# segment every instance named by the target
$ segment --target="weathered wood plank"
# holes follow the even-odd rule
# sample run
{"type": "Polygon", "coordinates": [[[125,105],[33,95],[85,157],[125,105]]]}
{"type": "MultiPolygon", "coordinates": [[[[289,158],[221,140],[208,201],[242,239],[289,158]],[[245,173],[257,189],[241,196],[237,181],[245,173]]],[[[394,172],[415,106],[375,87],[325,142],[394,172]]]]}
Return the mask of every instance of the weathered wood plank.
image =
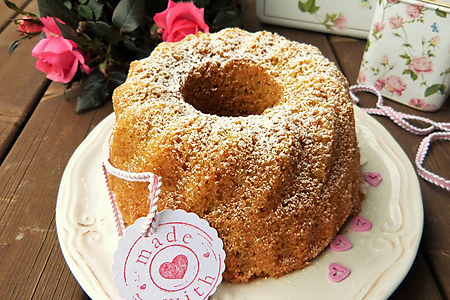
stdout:
{"type": "MultiPolygon", "coordinates": [[[[8,54],[8,44],[19,37],[15,23],[10,22],[6,29],[1,32],[0,45],[0,147],[0,162],[4,158],[21,129],[38,102],[49,83],[44,74],[39,71],[35,68],[36,59],[31,56],[31,52],[38,40],[38,38],[31,40],[24,40],[12,55],[8,54]]],[[[26,8],[37,12],[37,5],[35,0],[26,8]]],[[[2,12],[2,16],[10,10],[1,2],[2,12]]]]}
{"type": "Polygon", "coordinates": [[[391,296],[388,300],[402,300],[406,299],[413,300],[415,299],[420,300],[436,300],[443,299],[436,284],[428,266],[423,256],[422,251],[419,250],[418,254],[414,263],[412,266],[410,271],[406,277],[397,289],[391,296]]]}
{"type": "MultiPolygon", "coordinates": [[[[10,55],[8,53],[9,45],[16,40],[20,39],[20,32],[18,31],[19,27],[13,22],[14,18],[19,18],[14,16],[15,13],[6,6],[2,1],[0,4],[0,60],[0,67],[4,64],[6,60],[10,59],[10,55]]],[[[37,1],[35,0],[25,6],[23,4],[21,7],[29,11],[38,13],[37,1]]],[[[22,1],[21,2],[27,3],[30,1],[22,1]]],[[[36,37],[36,43],[39,38],[40,37],[36,37]]],[[[21,45],[16,49],[20,49],[21,45]]],[[[28,54],[31,55],[31,50],[28,54]]]]}
{"type": "Polygon", "coordinates": [[[64,87],[60,84],[52,84],[33,114],[0,168],[0,180],[3,184],[0,193],[0,268],[7,276],[0,276],[0,284],[3,288],[2,295],[6,299],[28,299],[35,295],[46,295],[46,297],[64,298],[67,293],[82,294],[81,290],[67,269],[60,269],[65,263],[61,254],[54,254],[58,250],[54,222],[55,207],[59,183],[66,164],[74,151],[93,127],[93,119],[97,122],[112,111],[111,104],[99,109],[85,114],[75,114],[75,101],[66,102],[63,98],[64,87]],[[50,273],[65,274],[61,280],[50,273]],[[48,277],[52,278],[51,282],[41,280],[48,277]]]}
{"type": "MultiPolygon", "coordinates": [[[[8,8],[4,3],[3,0],[0,4],[0,33],[7,26],[16,15],[16,13],[8,8]]],[[[18,1],[13,1],[19,8],[24,9],[30,1],[31,0],[16,0],[18,1]]],[[[37,0],[33,0],[30,2],[37,2],[37,0]]],[[[38,10],[34,11],[29,10],[32,12],[36,12],[37,15],[37,11],[38,10]]]]}

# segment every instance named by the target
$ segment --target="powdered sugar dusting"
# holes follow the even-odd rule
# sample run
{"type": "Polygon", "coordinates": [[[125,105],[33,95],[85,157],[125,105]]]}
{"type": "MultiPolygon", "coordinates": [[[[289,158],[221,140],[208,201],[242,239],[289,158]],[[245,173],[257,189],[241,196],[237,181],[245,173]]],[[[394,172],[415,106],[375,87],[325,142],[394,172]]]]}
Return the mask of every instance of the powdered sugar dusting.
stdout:
{"type": "MultiPolygon", "coordinates": [[[[118,168],[131,172],[152,172],[162,177],[163,182],[160,198],[160,208],[179,209],[194,212],[207,220],[217,231],[224,243],[227,256],[224,278],[237,281],[247,280],[256,276],[277,276],[302,267],[328,244],[350,214],[359,210],[359,155],[356,139],[352,105],[348,97],[348,83],[334,65],[321,55],[317,48],[289,41],[279,36],[264,32],[252,34],[238,29],[228,29],[216,34],[202,34],[191,36],[179,43],[161,43],[149,58],[133,63],[126,83],[114,92],[114,106],[116,117],[112,140],[111,163],[118,168]]],[[[125,221],[131,223],[149,208],[144,200],[145,188],[138,183],[131,184],[112,177],[111,182],[125,221]]]]}

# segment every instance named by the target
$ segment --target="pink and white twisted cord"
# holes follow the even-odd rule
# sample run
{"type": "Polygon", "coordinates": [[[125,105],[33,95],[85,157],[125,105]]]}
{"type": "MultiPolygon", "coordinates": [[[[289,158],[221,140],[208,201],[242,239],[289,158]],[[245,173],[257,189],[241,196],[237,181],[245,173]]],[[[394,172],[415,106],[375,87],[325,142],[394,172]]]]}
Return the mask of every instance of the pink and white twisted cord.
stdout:
{"type": "Polygon", "coordinates": [[[358,97],[353,93],[358,92],[368,92],[377,96],[376,108],[360,108],[368,114],[373,114],[381,116],[387,116],[398,125],[408,131],[417,135],[429,135],[422,140],[417,152],[415,162],[418,174],[424,179],[445,189],[450,191],[450,181],[427,170],[423,167],[423,163],[428,151],[431,141],[438,140],[450,140],[450,123],[440,122],[436,122],[430,119],[395,111],[392,107],[387,106],[383,104],[383,97],[374,87],[359,85],[350,86],[350,94],[354,103],[357,104],[359,101],[358,97]],[[411,124],[408,120],[415,120],[420,121],[429,125],[428,127],[424,128],[417,127],[411,124]],[[433,132],[438,130],[441,132],[433,132]]]}
{"type": "Polygon", "coordinates": [[[116,202],[114,193],[112,191],[109,181],[108,176],[108,172],[106,168],[105,163],[102,163],[102,165],[103,173],[107,188],[108,193],[113,211],[114,217],[116,222],[116,226],[119,236],[123,236],[125,228],[124,222],[121,214],[116,202]]]}
{"type": "Polygon", "coordinates": [[[142,230],[142,234],[144,237],[148,237],[154,233],[156,229],[157,217],[157,205],[161,184],[161,178],[158,176],[150,172],[146,172],[134,173],[121,170],[111,165],[109,161],[110,153],[110,135],[104,145],[103,152],[104,156],[103,167],[104,173],[106,180],[108,192],[111,200],[119,236],[123,235],[125,228],[123,219],[118,208],[114,193],[112,191],[109,183],[108,174],[110,174],[120,179],[132,182],[148,182],[149,193],[148,198],[149,206],[149,213],[147,217],[148,221],[142,230]]]}

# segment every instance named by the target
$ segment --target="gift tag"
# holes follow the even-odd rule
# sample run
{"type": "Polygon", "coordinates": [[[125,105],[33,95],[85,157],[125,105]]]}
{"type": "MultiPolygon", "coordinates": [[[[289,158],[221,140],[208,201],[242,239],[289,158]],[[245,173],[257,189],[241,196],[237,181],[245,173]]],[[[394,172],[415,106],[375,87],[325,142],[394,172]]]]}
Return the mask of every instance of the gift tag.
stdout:
{"type": "Polygon", "coordinates": [[[206,220],[200,218],[195,214],[179,210],[165,210],[158,213],[155,233],[147,238],[142,235],[142,229],[148,222],[147,218],[141,218],[126,229],[124,236],[119,239],[118,248],[114,254],[113,272],[114,276],[114,282],[118,289],[121,296],[128,300],[173,299],[187,300],[206,299],[215,292],[222,279],[222,273],[225,268],[224,260],[225,254],[222,241],[218,238],[216,230],[210,227],[206,220]]]}

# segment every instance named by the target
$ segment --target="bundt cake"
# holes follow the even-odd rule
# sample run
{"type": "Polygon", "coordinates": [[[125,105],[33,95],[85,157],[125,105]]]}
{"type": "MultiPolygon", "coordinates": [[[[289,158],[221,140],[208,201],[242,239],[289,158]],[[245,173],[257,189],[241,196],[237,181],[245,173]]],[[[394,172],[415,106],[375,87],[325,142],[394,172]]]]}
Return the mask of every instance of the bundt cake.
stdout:
{"type": "MultiPolygon", "coordinates": [[[[249,33],[239,29],[226,29],[217,33],[190,35],[180,42],[160,44],[147,59],[132,62],[126,82],[115,90],[113,97],[115,121],[111,138],[110,161],[114,167],[130,172],[152,172],[162,178],[162,186],[157,209],[180,209],[197,214],[215,228],[223,242],[226,254],[224,279],[234,282],[245,281],[258,277],[279,276],[302,268],[325,248],[340,229],[349,215],[357,213],[360,208],[359,179],[359,150],[357,145],[353,107],[349,97],[348,83],[333,63],[324,58],[318,49],[312,46],[290,41],[280,36],[266,32],[249,33]]],[[[110,183],[125,222],[128,226],[138,218],[147,215],[149,208],[147,183],[129,182],[110,175],[110,183]]]]}

